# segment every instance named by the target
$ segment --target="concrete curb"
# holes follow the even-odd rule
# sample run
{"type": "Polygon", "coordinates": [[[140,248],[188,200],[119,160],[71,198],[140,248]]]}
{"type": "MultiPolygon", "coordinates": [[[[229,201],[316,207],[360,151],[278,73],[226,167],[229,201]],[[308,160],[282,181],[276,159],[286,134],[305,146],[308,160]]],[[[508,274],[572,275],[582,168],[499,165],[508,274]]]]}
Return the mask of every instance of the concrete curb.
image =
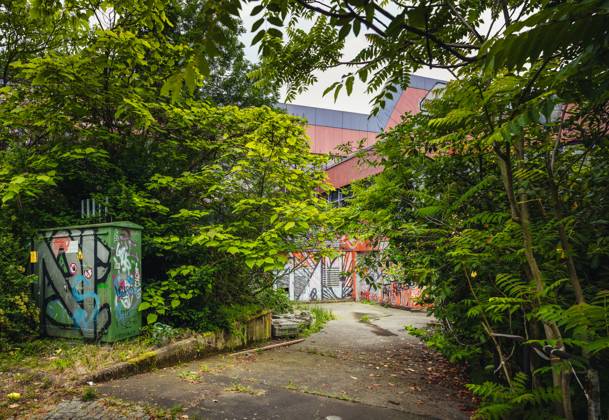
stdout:
{"type": "Polygon", "coordinates": [[[77,384],[97,383],[125,377],[155,369],[193,360],[225,350],[234,350],[256,342],[271,340],[271,311],[265,311],[237,325],[233,333],[229,333],[224,331],[207,333],[173,343],[159,349],[143,353],[136,357],[92,373],[79,380],[77,384]]]}

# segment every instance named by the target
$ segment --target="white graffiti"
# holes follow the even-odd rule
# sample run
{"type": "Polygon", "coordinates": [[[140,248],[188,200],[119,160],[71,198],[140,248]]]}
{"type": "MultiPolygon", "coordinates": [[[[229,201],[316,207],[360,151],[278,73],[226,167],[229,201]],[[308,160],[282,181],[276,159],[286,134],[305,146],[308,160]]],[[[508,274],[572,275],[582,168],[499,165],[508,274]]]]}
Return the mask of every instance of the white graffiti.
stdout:
{"type": "Polygon", "coordinates": [[[115,254],[114,259],[114,263],[117,267],[118,271],[122,273],[128,273],[131,269],[131,263],[129,259],[129,246],[119,241],[116,246],[115,254]]]}

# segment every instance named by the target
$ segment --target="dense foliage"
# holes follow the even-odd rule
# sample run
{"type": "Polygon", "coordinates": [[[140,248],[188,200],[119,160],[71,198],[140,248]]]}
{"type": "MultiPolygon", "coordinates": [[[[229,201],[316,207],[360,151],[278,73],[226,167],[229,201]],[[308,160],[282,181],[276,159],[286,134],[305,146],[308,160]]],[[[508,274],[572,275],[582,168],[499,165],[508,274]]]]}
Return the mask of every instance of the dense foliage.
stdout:
{"type": "Polygon", "coordinates": [[[226,71],[232,80],[248,80],[240,69],[249,68],[235,32],[226,31],[226,52],[219,51],[210,59],[213,88],[206,86],[197,68],[179,67],[186,56],[199,54],[187,34],[200,42],[206,37],[198,25],[205,17],[205,6],[174,17],[176,4],[153,2],[145,6],[137,2],[103,6],[70,3],[56,9],[35,9],[41,5],[17,1],[1,6],[13,14],[3,22],[3,32],[11,44],[2,48],[3,67],[9,69],[5,85],[0,91],[0,240],[2,244],[0,270],[3,292],[0,302],[1,339],[17,339],[31,333],[35,314],[29,292],[31,278],[26,276],[28,242],[39,228],[126,219],[144,226],[143,258],[145,301],[141,306],[149,322],[158,321],[202,330],[228,326],[234,317],[278,300],[268,291],[277,269],[283,268],[289,250],[311,245],[323,236],[324,203],[316,194],[326,186],[321,160],[310,153],[302,122],[268,107],[244,107],[271,102],[272,92],[236,89],[221,96],[226,71]],[[93,198],[108,209],[103,218],[80,218],[81,199],[93,198]],[[189,82],[178,93],[167,90],[165,82],[180,71],[188,73],[189,82]],[[176,32],[177,24],[188,26],[184,19],[193,19],[197,33],[176,32]],[[33,37],[24,44],[23,36],[33,37]]]}
{"type": "MultiPolygon", "coordinates": [[[[609,294],[607,101],[609,77],[609,8],[606,0],[560,1],[403,2],[392,0],[264,0],[253,7],[255,43],[260,45],[262,65],[256,69],[237,60],[228,66],[223,59],[243,52],[234,42],[239,29],[240,0],[174,2],[169,1],[94,3],[75,1],[57,3],[13,1],[2,4],[0,62],[3,73],[0,107],[0,195],[2,199],[0,241],[8,245],[0,260],[2,279],[17,297],[25,288],[21,251],[36,227],[76,223],[79,199],[93,197],[107,203],[112,217],[141,223],[146,227],[145,264],[149,285],[144,307],[150,319],[205,328],[232,320],[240,302],[254,304],[267,290],[288,251],[325,240],[323,205],[315,193],[324,188],[319,160],[309,154],[302,127],[286,116],[269,109],[218,108],[200,100],[205,98],[220,104],[258,105],[273,99],[271,86],[286,84],[291,97],[316,81],[315,71],[345,64],[348,72],[328,92],[352,92],[357,79],[367,84],[377,111],[401,88],[407,88],[411,73],[425,66],[450,69],[456,78],[426,109],[426,115],[408,116],[384,137],[376,149],[386,172],[356,188],[351,206],[341,210],[345,229],[370,240],[387,241],[389,246],[376,258],[395,278],[426,287],[424,296],[442,327],[433,332],[414,331],[456,361],[467,361],[476,373],[471,389],[482,398],[480,417],[600,417],[608,411],[609,294]],[[367,46],[345,59],[345,40],[365,32],[367,46]],[[233,83],[241,69],[253,70],[257,85],[233,83]],[[214,70],[220,82],[200,87],[203,75],[213,81],[214,70]]],[[[25,300],[0,299],[9,337],[16,335],[15,325],[31,314],[25,300]]]]}
{"type": "Polygon", "coordinates": [[[472,390],[484,399],[479,416],[598,418],[607,410],[608,317],[607,212],[607,106],[609,9],[606,1],[420,2],[333,0],[314,2],[269,0],[252,11],[260,20],[254,24],[264,64],[256,73],[262,84],[271,80],[286,83],[294,95],[316,81],[313,71],[346,64],[344,77],[327,88],[335,97],[343,90],[350,94],[357,79],[367,84],[376,112],[401,88],[407,88],[410,73],[425,66],[449,69],[455,78],[441,94],[441,98],[426,105],[427,115],[409,116],[385,136],[377,148],[386,172],[354,189],[351,207],[342,211],[353,233],[390,244],[375,260],[397,279],[425,286],[425,298],[443,327],[427,339],[454,360],[466,360],[479,367],[472,390]],[[345,50],[347,38],[365,31],[366,44],[357,54],[345,50]],[[298,26],[309,18],[315,22],[308,32],[298,26]],[[287,26],[285,34],[274,27],[287,26]]]}

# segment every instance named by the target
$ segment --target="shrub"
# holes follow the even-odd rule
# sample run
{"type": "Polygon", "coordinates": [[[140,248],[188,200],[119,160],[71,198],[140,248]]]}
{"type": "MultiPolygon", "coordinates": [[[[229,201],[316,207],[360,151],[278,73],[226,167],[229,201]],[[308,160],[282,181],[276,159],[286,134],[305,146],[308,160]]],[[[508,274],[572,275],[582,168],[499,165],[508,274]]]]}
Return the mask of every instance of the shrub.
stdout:
{"type": "Polygon", "coordinates": [[[277,314],[291,312],[292,310],[292,303],[289,299],[289,295],[282,289],[267,288],[258,294],[257,298],[260,304],[263,309],[268,309],[277,314]]]}
{"type": "Polygon", "coordinates": [[[35,276],[25,275],[25,267],[18,265],[18,261],[22,256],[25,261],[25,256],[12,235],[5,230],[0,230],[0,287],[2,291],[0,295],[0,351],[8,348],[11,342],[21,341],[37,332],[39,313],[31,294],[31,286],[35,276]]]}

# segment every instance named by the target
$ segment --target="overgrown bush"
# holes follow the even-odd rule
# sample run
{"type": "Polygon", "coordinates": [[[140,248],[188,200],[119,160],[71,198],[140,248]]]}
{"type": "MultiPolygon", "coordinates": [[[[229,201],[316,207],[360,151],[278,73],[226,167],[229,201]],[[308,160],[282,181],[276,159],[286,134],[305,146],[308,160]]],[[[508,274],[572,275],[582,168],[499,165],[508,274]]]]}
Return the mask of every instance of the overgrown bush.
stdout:
{"type": "Polygon", "coordinates": [[[315,305],[313,306],[305,308],[310,311],[313,317],[313,323],[308,327],[300,334],[305,337],[318,332],[322,330],[327,323],[332,320],[336,319],[334,313],[330,310],[319,305],[315,305]]]}
{"type": "Polygon", "coordinates": [[[282,289],[268,288],[258,294],[256,298],[259,303],[261,307],[269,309],[275,314],[279,314],[291,312],[293,304],[289,299],[288,293],[282,289]]]}
{"type": "Polygon", "coordinates": [[[22,260],[24,265],[27,260],[27,256],[15,237],[11,235],[4,229],[0,228],[0,350],[5,351],[11,342],[19,341],[36,333],[39,319],[39,313],[31,293],[31,287],[34,277],[26,275],[24,266],[17,264],[22,260]]]}
{"type": "Polygon", "coordinates": [[[469,362],[475,391],[486,402],[479,414],[484,417],[519,416],[525,412],[563,412],[577,417],[607,409],[609,376],[605,367],[609,360],[608,320],[609,316],[609,248],[606,240],[609,184],[608,145],[605,123],[599,123],[598,115],[607,116],[607,110],[580,97],[579,108],[551,123],[548,113],[561,108],[554,98],[541,99],[512,120],[503,120],[532,74],[499,76],[490,82],[464,72],[463,79],[449,83],[441,96],[426,105],[427,114],[408,115],[375,146],[386,168],[383,173],[354,187],[350,206],[340,209],[355,236],[386,244],[373,263],[389,268],[398,281],[423,287],[422,299],[439,323],[433,331],[410,330],[455,362],[469,362]],[[542,356],[529,348],[534,343],[569,352],[574,356],[571,362],[542,356]],[[496,132],[489,128],[489,119],[496,125],[496,132]],[[568,131],[569,141],[559,141],[568,131]]]}

